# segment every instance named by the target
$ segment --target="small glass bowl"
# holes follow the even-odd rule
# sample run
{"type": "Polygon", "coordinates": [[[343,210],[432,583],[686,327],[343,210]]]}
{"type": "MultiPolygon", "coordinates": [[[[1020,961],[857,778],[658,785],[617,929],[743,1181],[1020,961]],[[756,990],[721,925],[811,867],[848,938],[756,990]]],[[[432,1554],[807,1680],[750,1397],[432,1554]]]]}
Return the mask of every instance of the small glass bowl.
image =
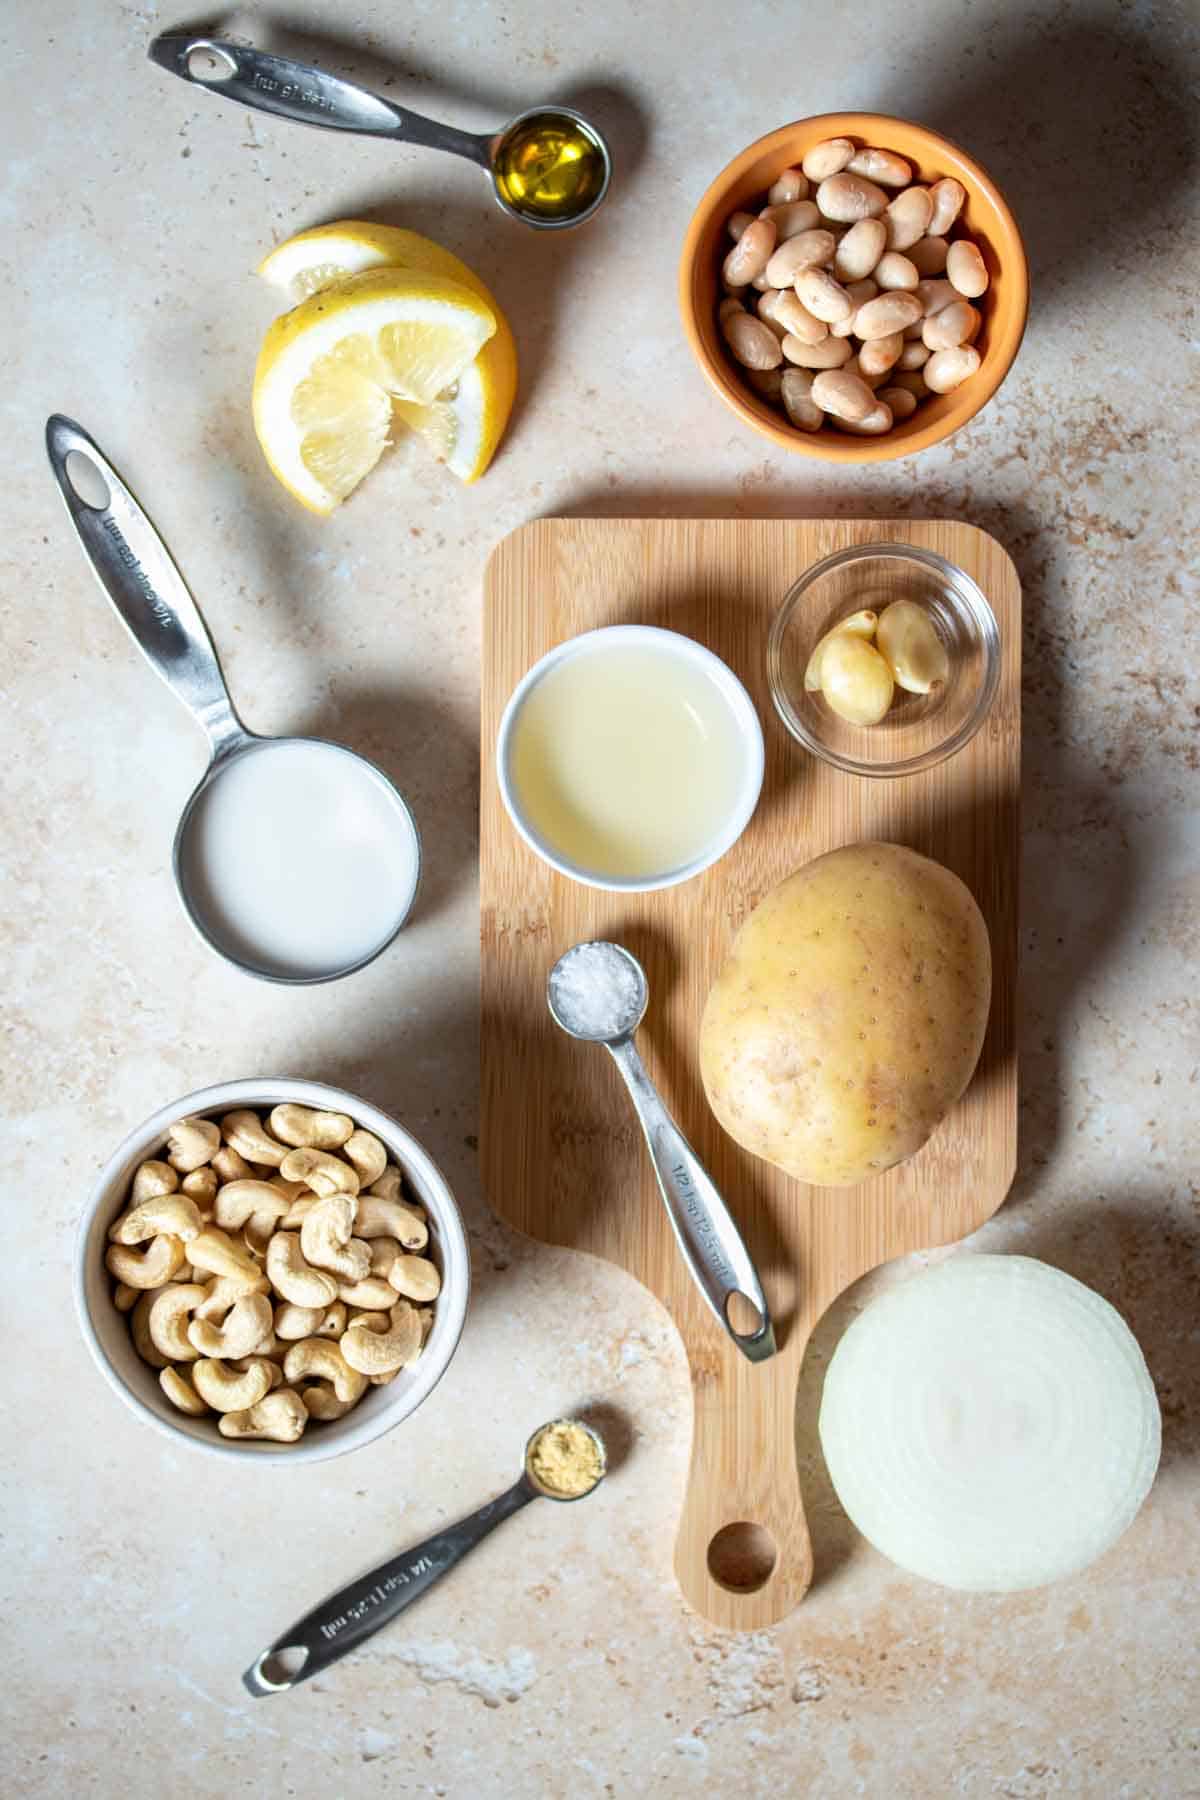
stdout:
{"type": "Polygon", "coordinates": [[[899,544],[868,544],[837,552],[814,565],[790,588],[771,627],[767,654],[769,686],[775,706],[786,727],[803,747],[841,770],[866,777],[895,777],[929,769],[959,751],[977,733],[994,699],[1000,674],[1000,639],[995,617],[982,591],[966,573],[935,553],[899,544]],[[879,612],[901,598],[923,606],[949,653],[950,674],[945,686],[928,695],[909,693],[897,686],[891,707],[882,722],[870,727],[854,726],[834,714],[820,692],[807,692],[803,681],[808,661],[819,640],[844,617],[865,608],[879,612]]]}

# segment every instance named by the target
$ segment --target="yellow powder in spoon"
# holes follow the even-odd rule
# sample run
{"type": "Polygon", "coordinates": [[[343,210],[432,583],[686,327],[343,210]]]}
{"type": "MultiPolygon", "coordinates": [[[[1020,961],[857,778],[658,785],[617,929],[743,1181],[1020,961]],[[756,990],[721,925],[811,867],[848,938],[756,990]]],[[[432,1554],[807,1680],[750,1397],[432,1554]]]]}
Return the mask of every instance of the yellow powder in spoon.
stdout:
{"type": "Polygon", "coordinates": [[[604,1474],[604,1462],[597,1442],[589,1431],[575,1421],[558,1421],[543,1427],[533,1440],[527,1459],[529,1473],[537,1485],[551,1494],[566,1498],[580,1497],[594,1487],[604,1474]]]}

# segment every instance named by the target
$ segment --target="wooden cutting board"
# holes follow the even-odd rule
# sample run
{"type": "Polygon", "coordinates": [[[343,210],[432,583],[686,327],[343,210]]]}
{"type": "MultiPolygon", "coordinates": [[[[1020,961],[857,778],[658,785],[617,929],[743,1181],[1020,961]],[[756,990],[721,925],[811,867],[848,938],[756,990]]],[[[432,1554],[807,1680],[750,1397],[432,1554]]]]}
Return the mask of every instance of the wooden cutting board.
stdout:
{"type": "Polygon", "coordinates": [[[814,1325],[836,1296],[866,1271],[904,1253],[962,1238],[999,1208],[1015,1171],[1017,1093],[1015,1043],[1020,752],[1020,588],[1011,560],[982,530],[954,522],[544,520],[525,526],[500,544],[486,569],[482,701],[481,898],[482,978],[482,1164],[486,1194],[499,1215],[527,1235],[608,1258],[637,1276],[667,1307],[685,1343],[694,1390],[694,1429],[690,1473],[676,1548],[676,1572],[688,1602],[719,1626],[755,1630],[779,1620],[802,1599],[813,1572],[797,1469],[793,1416],[800,1363],[814,1325]],[[975,894],[989,925],[994,961],[993,1009],[979,1068],[967,1094],[926,1147],[908,1163],[852,1190],[811,1189],[742,1151],[714,1122],[700,1084],[696,1048],[700,1010],[734,933],[758,899],[793,868],[826,850],[867,837],[905,843],[955,869],[975,894]],[[740,843],[704,876],[664,892],[630,896],[591,890],[557,876],[521,842],[502,809],[492,758],[501,711],[518,678],[552,645],[587,629],[625,621],[663,625],[705,642],[735,670],[757,703],[767,740],[766,779],[758,812],[740,843]],[[802,753],[775,715],[766,686],[765,651],[769,622],[787,588],[813,561],[850,544],[886,539],[934,549],[973,575],[996,612],[1004,656],[999,690],[990,717],[968,748],[930,772],[893,781],[849,777],[802,753]],[[546,973],[565,948],[590,937],[625,943],[647,968],[651,1001],[638,1043],[655,1081],[737,1217],[763,1280],[781,1347],[772,1361],[752,1367],[722,1334],[691,1284],[675,1245],[628,1098],[605,1052],[567,1039],[547,1016],[546,973]]]}

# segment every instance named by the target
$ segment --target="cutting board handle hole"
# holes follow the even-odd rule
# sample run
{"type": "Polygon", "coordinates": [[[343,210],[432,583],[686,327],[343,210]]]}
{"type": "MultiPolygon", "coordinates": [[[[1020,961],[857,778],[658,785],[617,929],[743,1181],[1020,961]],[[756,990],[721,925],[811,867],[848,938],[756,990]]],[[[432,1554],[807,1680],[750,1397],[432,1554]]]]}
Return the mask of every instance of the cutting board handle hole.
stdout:
{"type": "Polygon", "coordinates": [[[736,1593],[752,1593],[761,1588],[771,1576],[778,1558],[777,1546],[771,1534],[764,1526],[748,1521],[738,1521],[722,1527],[710,1541],[707,1557],[709,1573],[717,1584],[728,1591],[736,1593]]]}

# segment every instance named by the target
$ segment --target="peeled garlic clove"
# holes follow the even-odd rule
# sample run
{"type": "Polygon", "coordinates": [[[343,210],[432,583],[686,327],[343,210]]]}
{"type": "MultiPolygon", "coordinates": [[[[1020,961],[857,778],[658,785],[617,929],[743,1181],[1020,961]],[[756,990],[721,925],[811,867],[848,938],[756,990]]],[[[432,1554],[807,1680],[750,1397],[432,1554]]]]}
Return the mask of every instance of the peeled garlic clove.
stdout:
{"type": "Polygon", "coordinates": [[[876,637],[878,648],[890,667],[897,684],[909,692],[924,694],[944,685],[949,676],[949,659],[947,651],[926,611],[917,602],[897,601],[888,606],[880,617],[876,637]]]}
{"type": "Polygon", "coordinates": [[[850,615],[839,623],[821,638],[810,656],[806,669],[804,683],[806,691],[813,692],[818,691],[822,685],[820,670],[821,659],[824,651],[833,638],[842,633],[848,633],[858,638],[869,639],[874,635],[879,616],[872,610],[861,610],[850,615]]]}
{"type": "Polygon", "coordinates": [[[894,684],[890,666],[874,647],[861,636],[840,632],[835,635],[823,654],[820,667],[822,692],[831,709],[847,722],[862,726],[875,725],[885,716],[893,696],[894,684]]]}

